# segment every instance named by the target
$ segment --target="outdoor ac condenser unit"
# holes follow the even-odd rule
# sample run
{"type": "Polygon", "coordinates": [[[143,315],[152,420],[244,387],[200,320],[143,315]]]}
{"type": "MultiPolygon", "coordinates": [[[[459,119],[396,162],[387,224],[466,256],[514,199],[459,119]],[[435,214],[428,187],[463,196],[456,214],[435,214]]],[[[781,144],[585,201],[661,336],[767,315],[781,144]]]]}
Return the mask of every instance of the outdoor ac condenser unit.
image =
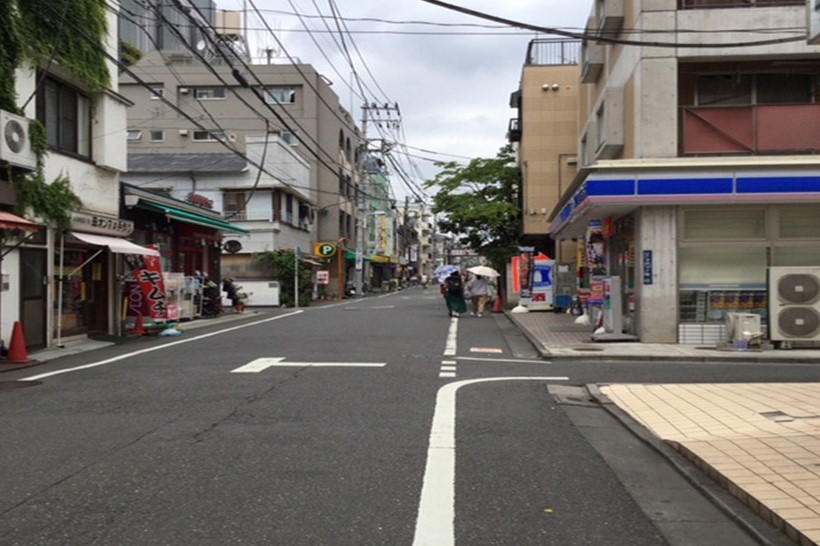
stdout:
{"type": "Polygon", "coordinates": [[[769,272],[769,310],[770,338],[774,341],[813,341],[820,340],[820,267],[770,267],[769,272]]]}
{"type": "Polygon", "coordinates": [[[727,340],[733,343],[740,341],[748,341],[752,335],[761,333],[761,324],[760,315],[748,313],[727,313],[725,325],[727,340]]]}
{"type": "Polygon", "coordinates": [[[29,136],[29,119],[0,109],[0,159],[13,165],[31,170],[36,168],[37,161],[36,156],[31,147],[29,136]]]}

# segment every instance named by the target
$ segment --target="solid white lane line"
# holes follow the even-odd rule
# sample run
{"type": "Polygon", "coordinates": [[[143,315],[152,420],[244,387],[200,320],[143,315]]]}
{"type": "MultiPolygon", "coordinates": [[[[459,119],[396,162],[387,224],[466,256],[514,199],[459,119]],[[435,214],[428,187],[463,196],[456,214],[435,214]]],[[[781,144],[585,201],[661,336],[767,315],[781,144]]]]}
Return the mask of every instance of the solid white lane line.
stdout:
{"type": "Polygon", "coordinates": [[[143,354],[166,349],[178,345],[195,341],[241,329],[285,318],[303,313],[303,310],[298,310],[289,313],[228,328],[189,338],[182,339],[177,341],[144,349],[121,355],[108,359],[75,367],[41,374],[20,379],[22,381],[33,381],[62,374],[83,370],[105,365],[143,354]]]}
{"type": "Polygon", "coordinates": [[[455,356],[457,351],[457,343],[458,321],[454,316],[451,320],[445,347],[444,356],[455,356]]]}
{"type": "Polygon", "coordinates": [[[475,383],[501,381],[567,381],[569,377],[499,377],[458,381],[442,386],[438,391],[429,440],[425,470],[413,545],[418,546],[454,546],[455,542],[454,521],[455,515],[455,457],[456,393],[461,387],[475,383]]]}

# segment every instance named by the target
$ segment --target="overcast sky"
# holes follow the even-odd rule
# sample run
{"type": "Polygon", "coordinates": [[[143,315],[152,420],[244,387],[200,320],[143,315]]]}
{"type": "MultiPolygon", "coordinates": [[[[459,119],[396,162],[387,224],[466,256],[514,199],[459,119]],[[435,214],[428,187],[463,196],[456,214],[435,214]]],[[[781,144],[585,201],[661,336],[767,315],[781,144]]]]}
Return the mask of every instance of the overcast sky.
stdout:
{"type": "MultiPolygon", "coordinates": [[[[334,0],[338,10],[352,36],[345,36],[357,72],[365,85],[369,101],[399,103],[404,141],[409,146],[443,154],[435,155],[412,149],[411,153],[442,160],[459,160],[444,154],[469,157],[493,157],[506,142],[507,121],[516,114],[509,106],[509,96],[518,86],[527,45],[535,33],[504,28],[492,22],[457,13],[417,0],[334,0]],[[481,26],[443,26],[390,23],[410,21],[481,26]],[[355,21],[364,18],[379,19],[384,21],[355,21]]],[[[279,56],[290,55],[314,66],[331,81],[342,103],[360,120],[362,99],[350,92],[350,67],[339,47],[327,33],[323,20],[334,30],[335,21],[316,17],[332,13],[328,0],[236,0],[216,0],[221,9],[242,9],[243,3],[252,13],[254,4],[263,13],[270,27],[277,31],[284,49],[279,56]],[[303,24],[316,31],[311,34],[305,33],[303,24]],[[294,16],[294,5],[303,19],[294,16]],[[313,43],[311,36],[319,43],[320,49],[313,43]]],[[[578,30],[583,28],[591,7],[591,0],[452,0],[453,4],[505,18],[547,27],[578,30]]],[[[251,54],[257,58],[265,47],[282,49],[267,32],[250,30],[251,54]]],[[[427,177],[437,172],[430,162],[414,159],[427,177]]],[[[262,26],[253,13],[248,19],[249,29],[262,26]]],[[[369,128],[368,137],[378,136],[369,128]]]]}

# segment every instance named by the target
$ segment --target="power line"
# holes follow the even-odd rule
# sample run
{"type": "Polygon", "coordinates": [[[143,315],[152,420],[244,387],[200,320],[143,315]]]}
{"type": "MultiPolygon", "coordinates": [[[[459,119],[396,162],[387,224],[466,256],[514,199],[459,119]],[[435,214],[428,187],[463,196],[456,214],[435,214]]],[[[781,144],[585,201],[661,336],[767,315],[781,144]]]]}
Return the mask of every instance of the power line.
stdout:
{"type": "Polygon", "coordinates": [[[694,48],[733,48],[781,44],[805,40],[805,30],[802,35],[791,38],[783,38],[746,42],[724,43],[690,43],[656,42],[623,39],[608,37],[603,33],[579,33],[563,31],[556,28],[543,27],[504,18],[437,0],[421,0],[421,1],[453,11],[527,30],[583,40],[593,40],[613,44],[652,47],[663,47],[683,49],[694,48]]]}

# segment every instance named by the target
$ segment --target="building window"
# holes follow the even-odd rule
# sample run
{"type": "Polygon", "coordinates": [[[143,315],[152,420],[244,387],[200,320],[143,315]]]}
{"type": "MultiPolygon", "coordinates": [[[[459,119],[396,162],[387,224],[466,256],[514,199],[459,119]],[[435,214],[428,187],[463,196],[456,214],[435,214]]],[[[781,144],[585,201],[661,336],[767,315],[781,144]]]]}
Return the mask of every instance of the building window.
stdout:
{"type": "Polygon", "coordinates": [[[137,141],[141,140],[142,136],[142,131],[140,130],[128,130],[127,133],[127,140],[130,141],[137,141]]]}
{"type": "Polygon", "coordinates": [[[243,220],[247,219],[247,214],[246,205],[247,197],[245,191],[226,191],[223,195],[223,213],[226,218],[236,220],[243,220]]]}
{"type": "Polygon", "coordinates": [[[165,140],[164,131],[162,130],[154,130],[150,131],[150,140],[153,142],[164,142],[165,140]]]}
{"type": "Polygon", "coordinates": [[[90,157],[90,101],[86,95],[60,81],[47,76],[37,97],[37,119],[45,126],[48,143],[51,147],[61,152],[65,152],[85,157],[90,157]]]}
{"type": "Polygon", "coordinates": [[[285,222],[288,224],[294,225],[293,202],[293,196],[288,193],[285,197],[285,222]]]}
{"type": "Polygon", "coordinates": [[[150,100],[160,100],[164,95],[164,87],[160,86],[150,86],[150,100]]]}
{"type": "Polygon", "coordinates": [[[296,90],[294,87],[284,86],[277,86],[265,88],[264,93],[265,100],[267,104],[292,104],[296,102],[296,90]]]}
{"type": "Polygon", "coordinates": [[[756,78],[757,104],[805,104],[813,102],[814,76],[807,74],[759,74],[756,78]]]}
{"type": "Polygon", "coordinates": [[[226,87],[201,87],[194,89],[194,98],[198,100],[224,100],[226,97],[226,87]]]}
{"type": "Polygon", "coordinates": [[[192,139],[193,141],[202,142],[213,142],[231,140],[230,136],[223,131],[216,131],[198,130],[193,132],[192,139]]]}

